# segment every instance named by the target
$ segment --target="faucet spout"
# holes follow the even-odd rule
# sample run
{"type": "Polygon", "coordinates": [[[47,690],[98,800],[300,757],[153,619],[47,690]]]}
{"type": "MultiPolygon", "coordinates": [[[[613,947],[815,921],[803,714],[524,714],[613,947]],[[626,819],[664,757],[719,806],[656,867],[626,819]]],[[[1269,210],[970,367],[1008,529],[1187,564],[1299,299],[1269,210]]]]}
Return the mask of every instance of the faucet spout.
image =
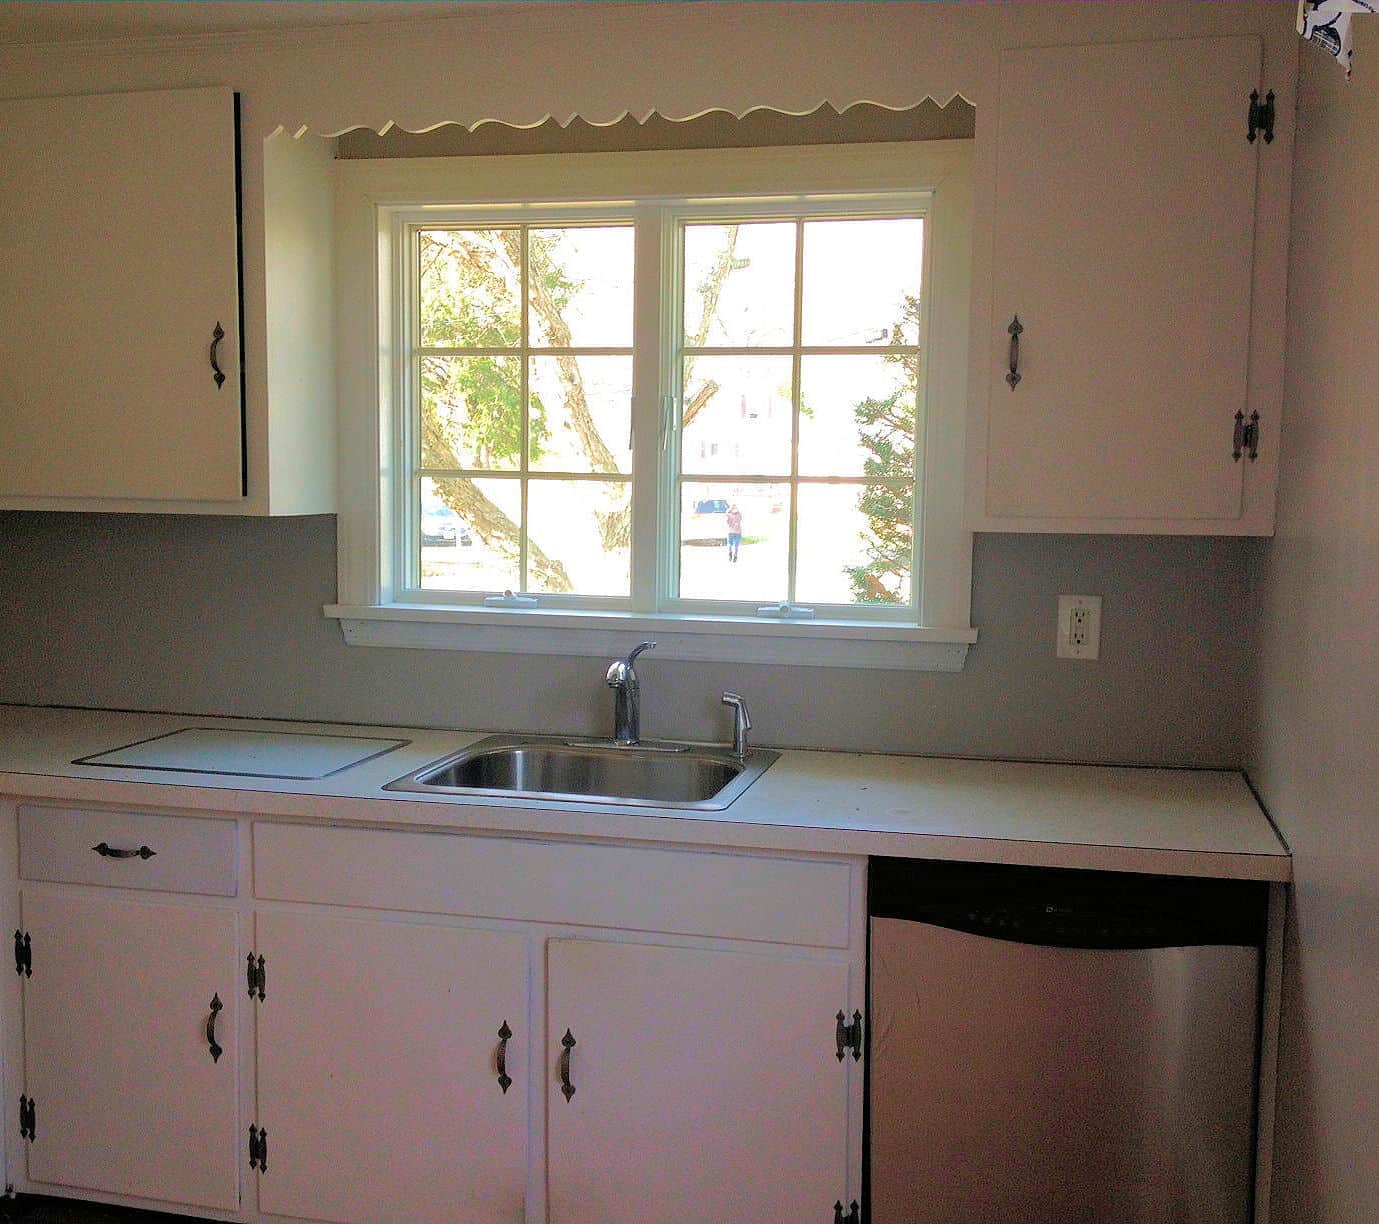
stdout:
{"type": "Polygon", "coordinates": [[[656,641],[644,641],[633,649],[625,658],[614,660],[608,668],[606,679],[608,686],[614,689],[614,742],[625,745],[636,745],[640,739],[640,684],[634,665],[636,658],[643,652],[656,646],[656,641]]]}

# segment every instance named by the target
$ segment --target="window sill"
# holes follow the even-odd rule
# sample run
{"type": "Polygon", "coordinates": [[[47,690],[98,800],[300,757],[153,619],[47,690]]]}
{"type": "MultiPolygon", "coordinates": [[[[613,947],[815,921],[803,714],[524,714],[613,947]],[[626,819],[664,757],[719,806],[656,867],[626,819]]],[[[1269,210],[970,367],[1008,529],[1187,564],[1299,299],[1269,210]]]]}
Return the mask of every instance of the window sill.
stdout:
{"type": "Polygon", "coordinates": [[[946,672],[961,672],[970,646],[978,639],[976,629],[910,627],[892,624],[836,621],[771,621],[734,617],[708,618],[669,614],[603,613],[394,604],[390,605],[326,605],[325,615],[339,620],[347,645],[505,653],[613,657],[626,652],[635,637],[656,637],[659,657],[703,661],[946,672]]]}

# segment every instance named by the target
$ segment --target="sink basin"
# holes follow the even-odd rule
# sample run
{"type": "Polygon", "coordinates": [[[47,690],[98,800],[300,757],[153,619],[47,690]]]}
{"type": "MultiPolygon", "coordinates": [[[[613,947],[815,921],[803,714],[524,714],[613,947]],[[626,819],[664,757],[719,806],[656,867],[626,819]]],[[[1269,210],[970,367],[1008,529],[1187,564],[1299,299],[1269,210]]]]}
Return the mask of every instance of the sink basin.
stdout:
{"type": "Polygon", "coordinates": [[[622,747],[609,741],[579,741],[553,737],[493,736],[387,784],[386,790],[422,793],[501,796],[550,800],[710,810],[724,810],[778,758],[778,753],[753,748],[742,761],[726,749],[657,742],[622,747]]]}

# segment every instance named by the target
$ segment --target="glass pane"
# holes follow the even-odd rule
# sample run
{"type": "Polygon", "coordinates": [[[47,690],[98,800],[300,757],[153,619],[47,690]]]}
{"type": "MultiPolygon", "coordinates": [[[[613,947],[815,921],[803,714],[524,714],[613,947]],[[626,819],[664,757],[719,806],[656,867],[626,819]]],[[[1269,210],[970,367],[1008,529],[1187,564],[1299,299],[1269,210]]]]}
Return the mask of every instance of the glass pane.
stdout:
{"type": "Polygon", "coordinates": [[[537,470],[589,473],[631,473],[630,433],[632,386],[632,358],[560,356],[531,359],[529,390],[530,467],[537,470]]]}
{"type": "Polygon", "coordinates": [[[530,481],[528,492],[530,542],[527,587],[532,591],[564,594],[624,596],[630,595],[630,482],[535,480],[530,481]]]}
{"type": "Polygon", "coordinates": [[[806,356],[801,359],[801,406],[799,448],[799,472],[805,475],[828,476],[877,475],[909,477],[913,475],[917,401],[917,358],[848,355],[844,356],[806,356]]]}
{"type": "Polygon", "coordinates": [[[680,568],[680,597],[688,599],[736,600],[779,602],[788,597],[788,568],[790,493],[788,484],[745,484],[685,482],[682,486],[680,568]]]}
{"type": "Polygon", "coordinates": [[[802,344],[811,345],[918,344],[918,311],[923,259],[923,221],[919,219],[877,219],[867,220],[807,222],[804,226],[802,344]]]}
{"type": "Polygon", "coordinates": [[[420,446],[422,467],[500,470],[516,469],[520,464],[522,428],[521,395],[521,361],[515,357],[420,358],[421,411],[420,446]]]}
{"type": "Polygon", "coordinates": [[[681,465],[683,472],[697,474],[789,474],[792,431],[791,384],[793,366],[789,357],[700,357],[684,358],[684,424],[682,436],[681,465]]]}
{"type": "Polygon", "coordinates": [[[437,230],[422,230],[419,235],[420,344],[424,346],[451,347],[516,347],[520,342],[520,230],[437,230]]]}
{"type": "Polygon", "coordinates": [[[520,482],[497,479],[421,479],[420,562],[420,585],[424,589],[495,592],[520,589],[520,482]]]}
{"type": "Polygon", "coordinates": [[[631,347],[633,330],[634,234],[631,225],[530,230],[529,237],[529,338],[533,347],[631,347]]]}
{"type": "Polygon", "coordinates": [[[684,325],[686,346],[790,346],[793,339],[793,299],[795,268],[795,225],[792,221],[744,224],[691,224],[685,226],[684,325]]]}
{"type": "Polygon", "coordinates": [[[799,521],[797,550],[796,599],[802,603],[875,604],[905,604],[909,602],[913,543],[913,486],[857,485],[801,485],[798,491],[799,521]]]}

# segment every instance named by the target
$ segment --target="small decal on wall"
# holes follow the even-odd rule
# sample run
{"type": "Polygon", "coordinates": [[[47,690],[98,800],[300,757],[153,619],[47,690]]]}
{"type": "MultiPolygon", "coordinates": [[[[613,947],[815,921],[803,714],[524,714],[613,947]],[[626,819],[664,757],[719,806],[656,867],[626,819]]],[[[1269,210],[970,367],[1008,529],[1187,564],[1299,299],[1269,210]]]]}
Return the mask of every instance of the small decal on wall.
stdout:
{"type": "Polygon", "coordinates": [[[1352,68],[1351,18],[1353,14],[1379,12],[1379,0],[1299,0],[1297,28],[1304,39],[1318,43],[1344,66],[1348,78],[1352,68]]]}

